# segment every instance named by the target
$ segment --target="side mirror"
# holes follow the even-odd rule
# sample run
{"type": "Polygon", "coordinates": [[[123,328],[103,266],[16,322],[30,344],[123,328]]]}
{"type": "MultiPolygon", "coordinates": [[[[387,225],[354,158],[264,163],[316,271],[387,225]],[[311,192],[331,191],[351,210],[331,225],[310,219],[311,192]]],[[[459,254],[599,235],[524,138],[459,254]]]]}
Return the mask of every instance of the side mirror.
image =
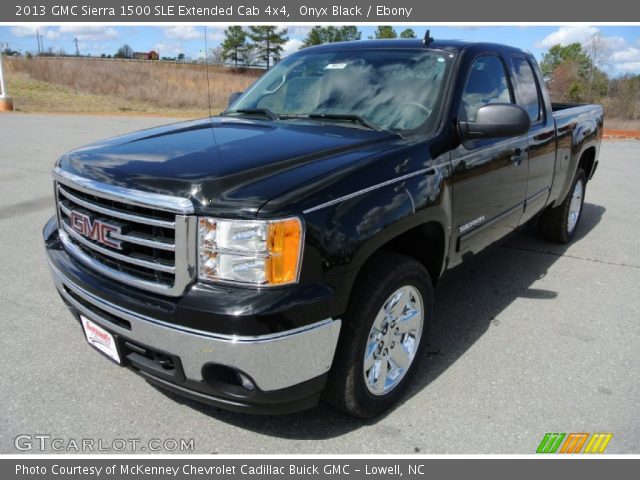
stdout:
{"type": "Polygon", "coordinates": [[[499,103],[494,103],[482,106],[477,111],[476,117],[474,122],[459,122],[460,132],[464,139],[475,139],[488,138],[511,137],[526,134],[530,128],[531,123],[528,113],[521,107],[515,104],[499,103]]]}
{"type": "Polygon", "coordinates": [[[235,101],[245,92],[234,92],[229,96],[228,103],[228,107],[231,107],[235,101]]]}

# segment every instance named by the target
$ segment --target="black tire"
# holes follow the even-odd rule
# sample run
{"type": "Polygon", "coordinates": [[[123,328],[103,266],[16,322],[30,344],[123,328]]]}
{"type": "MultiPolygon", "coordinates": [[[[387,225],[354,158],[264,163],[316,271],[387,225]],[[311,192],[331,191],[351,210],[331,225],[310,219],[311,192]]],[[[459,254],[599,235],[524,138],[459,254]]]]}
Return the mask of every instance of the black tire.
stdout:
{"type": "Polygon", "coordinates": [[[337,408],[351,415],[362,418],[368,418],[378,415],[391,407],[403,394],[418,368],[426,349],[433,309],[433,289],[431,279],[425,267],[413,258],[393,253],[384,252],[376,255],[365,266],[359,276],[346,314],[324,396],[325,401],[337,408]],[[399,289],[406,286],[412,287],[420,293],[424,314],[420,339],[412,362],[397,385],[387,393],[375,395],[371,393],[365,383],[364,356],[371,329],[377,314],[383,307],[388,298],[399,289]]]}
{"type": "Polygon", "coordinates": [[[562,204],[553,208],[547,208],[541,215],[539,221],[539,231],[542,237],[550,241],[563,244],[570,242],[578,229],[579,224],[582,213],[587,180],[586,173],[580,167],[577,171],[568,193],[562,204]],[[573,194],[579,181],[582,186],[582,195],[580,201],[580,211],[574,228],[570,231],[568,227],[568,222],[573,194]]]}

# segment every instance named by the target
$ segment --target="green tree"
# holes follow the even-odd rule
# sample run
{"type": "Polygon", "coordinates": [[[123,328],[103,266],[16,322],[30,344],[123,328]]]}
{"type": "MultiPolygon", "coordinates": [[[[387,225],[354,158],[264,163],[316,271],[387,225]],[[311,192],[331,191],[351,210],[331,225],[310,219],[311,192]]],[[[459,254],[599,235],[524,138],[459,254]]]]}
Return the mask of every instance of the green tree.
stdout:
{"type": "Polygon", "coordinates": [[[561,64],[567,62],[571,62],[577,65],[579,69],[579,74],[586,76],[587,72],[590,71],[592,63],[589,57],[583,49],[581,44],[576,42],[565,46],[557,45],[552,46],[547,53],[544,54],[540,64],[541,69],[545,77],[550,77],[555,69],[561,64]]]}
{"type": "Polygon", "coordinates": [[[185,54],[183,53],[179,53],[177,57],[177,60],[180,61],[184,61],[185,59],[185,54]]]}
{"type": "Polygon", "coordinates": [[[333,26],[324,27],[320,26],[314,26],[309,32],[303,42],[301,49],[312,46],[321,44],[339,42],[360,40],[361,36],[361,33],[356,26],[343,26],[339,27],[333,26]]]}
{"type": "Polygon", "coordinates": [[[232,60],[237,68],[239,63],[242,59],[242,52],[247,46],[247,37],[246,33],[241,26],[232,26],[224,31],[225,38],[221,45],[222,49],[222,53],[224,60],[232,60]]]}
{"type": "Polygon", "coordinates": [[[133,50],[128,44],[124,44],[119,48],[114,56],[114,58],[126,58],[128,59],[133,58],[134,54],[133,50]]]}
{"type": "Polygon", "coordinates": [[[275,62],[279,61],[283,50],[283,46],[289,39],[287,36],[288,29],[278,30],[277,26],[269,25],[251,26],[250,25],[248,35],[253,45],[256,49],[258,53],[258,58],[265,62],[268,70],[271,65],[271,60],[275,62]]]}
{"type": "Polygon", "coordinates": [[[550,48],[548,52],[543,55],[540,66],[544,76],[547,81],[552,98],[557,101],[586,102],[594,102],[607,94],[610,78],[598,66],[605,63],[608,49],[604,41],[600,36],[596,35],[584,46],[578,42],[566,46],[556,45],[550,48]]]}
{"type": "Polygon", "coordinates": [[[326,27],[314,26],[307,34],[300,48],[301,49],[306,48],[311,46],[320,45],[326,43],[326,27]]]}
{"type": "Polygon", "coordinates": [[[410,28],[405,28],[400,34],[400,38],[413,39],[417,38],[417,36],[414,30],[410,28]]]}
{"type": "Polygon", "coordinates": [[[383,39],[393,39],[398,37],[397,33],[392,26],[378,26],[374,33],[374,37],[370,37],[368,38],[383,39]]]}
{"type": "Polygon", "coordinates": [[[361,33],[356,26],[343,26],[341,27],[330,27],[330,29],[334,29],[336,32],[333,37],[333,41],[338,42],[352,41],[356,41],[361,39],[361,33]]]}
{"type": "Polygon", "coordinates": [[[2,56],[13,56],[17,57],[21,56],[21,54],[18,50],[14,50],[7,47],[1,52],[2,56]]]}

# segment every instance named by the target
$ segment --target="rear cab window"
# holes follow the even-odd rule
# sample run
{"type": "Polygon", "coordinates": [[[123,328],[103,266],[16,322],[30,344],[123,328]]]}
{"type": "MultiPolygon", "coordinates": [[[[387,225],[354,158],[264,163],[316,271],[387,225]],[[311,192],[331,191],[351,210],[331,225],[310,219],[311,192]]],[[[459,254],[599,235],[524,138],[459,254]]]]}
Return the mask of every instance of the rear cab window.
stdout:
{"type": "Polygon", "coordinates": [[[528,60],[523,57],[512,57],[513,71],[515,82],[516,98],[517,104],[525,109],[529,115],[532,124],[541,120],[543,115],[540,89],[532,67],[528,60]]]}

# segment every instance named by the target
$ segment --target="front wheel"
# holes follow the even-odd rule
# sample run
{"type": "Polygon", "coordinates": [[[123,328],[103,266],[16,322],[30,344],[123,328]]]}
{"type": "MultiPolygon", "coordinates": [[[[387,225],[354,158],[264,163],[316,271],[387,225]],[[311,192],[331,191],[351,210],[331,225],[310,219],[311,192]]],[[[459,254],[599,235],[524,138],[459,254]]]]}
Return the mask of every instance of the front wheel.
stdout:
{"type": "Polygon", "coordinates": [[[561,243],[569,243],[575,234],[582,212],[587,179],[586,174],[583,169],[578,169],[575,176],[570,190],[563,203],[556,207],[545,210],[540,217],[539,227],[541,235],[545,238],[554,242],[561,243]]]}
{"type": "Polygon", "coordinates": [[[343,329],[328,383],[326,397],[331,404],[352,415],[364,418],[371,417],[383,412],[399,399],[410,382],[426,347],[428,328],[432,316],[433,292],[430,277],[424,266],[412,258],[392,253],[378,255],[364,267],[344,321],[343,329]]]}

